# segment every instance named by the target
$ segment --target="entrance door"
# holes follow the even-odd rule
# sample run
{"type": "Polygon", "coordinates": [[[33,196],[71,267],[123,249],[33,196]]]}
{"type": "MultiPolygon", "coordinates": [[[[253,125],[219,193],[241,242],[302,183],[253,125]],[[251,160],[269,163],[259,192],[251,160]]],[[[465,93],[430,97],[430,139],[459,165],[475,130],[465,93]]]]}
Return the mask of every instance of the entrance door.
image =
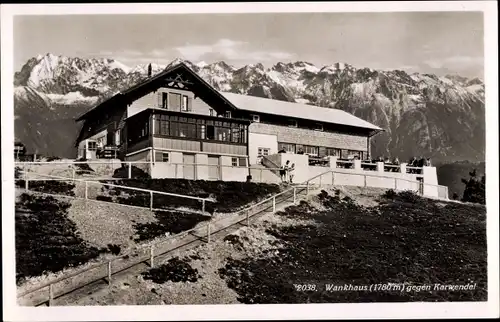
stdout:
{"type": "Polygon", "coordinates": [[[184,178],[187,179],[191,180],[195,180],[195,155],[193,154],[183,154],[183,164],[184,162],[183,168],[184,178]]]}
{"type": "Polygon", "coordinates": [[[211,180],[220,180],[220,176],[219,157],[217,156],[208,156],[208,179],[211,180]]]}

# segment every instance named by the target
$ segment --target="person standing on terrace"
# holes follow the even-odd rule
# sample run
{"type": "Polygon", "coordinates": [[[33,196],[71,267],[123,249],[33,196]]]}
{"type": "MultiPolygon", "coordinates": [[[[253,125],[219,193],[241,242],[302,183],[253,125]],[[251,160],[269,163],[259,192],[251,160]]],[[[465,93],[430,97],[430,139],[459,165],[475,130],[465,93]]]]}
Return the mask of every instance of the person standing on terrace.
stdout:
{"type": "Polygon", "coordinates": [[[293,162],[291,166],[289,169],[289,183],[292,184],[293,182],[294,172],[295,168],[295,164],[293,162]]]}

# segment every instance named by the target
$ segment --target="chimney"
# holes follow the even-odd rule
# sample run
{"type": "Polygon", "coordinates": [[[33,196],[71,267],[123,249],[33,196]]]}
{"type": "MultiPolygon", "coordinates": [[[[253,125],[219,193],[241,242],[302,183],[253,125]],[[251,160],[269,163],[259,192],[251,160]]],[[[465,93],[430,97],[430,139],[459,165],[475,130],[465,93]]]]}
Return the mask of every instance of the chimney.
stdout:
{"type": "Polygon", "coordinates": [[[148,77],[151,77],[152,73],[152,67],[150,63],[148,66],[148,77]]]}

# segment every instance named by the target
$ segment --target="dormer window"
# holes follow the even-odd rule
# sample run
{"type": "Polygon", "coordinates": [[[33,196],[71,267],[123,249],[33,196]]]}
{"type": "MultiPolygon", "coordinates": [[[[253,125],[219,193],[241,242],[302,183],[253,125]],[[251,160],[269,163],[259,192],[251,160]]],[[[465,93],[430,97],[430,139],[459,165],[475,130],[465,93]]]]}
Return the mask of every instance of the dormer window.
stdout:
{"type": "Polygon", "coordinates": [[[260,122],[260,116],[255,114],[253,114],[252,117],[253,122],[260,122]]]}
{"type": "Polygon", "coordinates": [[[290,124],[287,126],[292,127],[298,127],[298,124],[296,120],[289,120],[288,124],[290,124]]]}
{"type": "Polygon", "coordinates": [[[323,124],[321,123],[316,123],[314,129],[315,130],[319,131],[323,131],[323,124]]]}

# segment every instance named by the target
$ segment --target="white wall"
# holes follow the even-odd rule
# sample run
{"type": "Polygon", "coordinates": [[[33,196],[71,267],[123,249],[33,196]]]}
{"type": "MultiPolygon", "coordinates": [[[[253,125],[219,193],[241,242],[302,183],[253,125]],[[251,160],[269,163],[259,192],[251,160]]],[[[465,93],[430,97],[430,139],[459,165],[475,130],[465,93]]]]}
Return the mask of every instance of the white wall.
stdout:
{"type": "Polygon", "coordinates": [[[210,106],[201,99],[197,97],[195,98],[193,92],[185,90],[168,88],[159,88],[157,91],[149,93],[133,102],[131,104],[127,109],[127,118],[142,111],[148,108],[162,108],[159,104],[159,95],[162,93],[177,93],[188,96],[188,104],[190,104],[192,108],[192,111],[188,113],[196,114],[209,115],[210,106]]]}
{"type": "Polygon", "coordinates": [[[221,173],[222,181],[238,181],[242,182],[247,180],[246,179],[249,174],[249,172],[247,167],[232,167],[231,157],[227,156],[221,156],[220,160],[220,164],[222,165],[221,169],[221,173]]]}
{"type": "Polygon", "coordinates": [[[195,162],[197,163],[196,168],[196,179],[199,180],[208,180],[209,175],[208,171],[208,165],[207,167],[208,161],[208,155],[206,154],[196,154],[195,157],[195,162]]]}
{"type": "Polygon", "coordinates": [[[269,154],[270,155],[278,153],[278,143],[276,135],[266,134],[261,134],[249,132],[249,152],[248,150],[249,157],[249,161],[251,165],[257,164],[258,148],[266,148],[270,149],[269,154]]]}
{"type": "Polygon", "coordinates": [[[436,168],[434,167],[425,167],[424,165],[423,169],[424,187],[424,195],[435,197],[439,197],[438,184],[436,168]]]}

